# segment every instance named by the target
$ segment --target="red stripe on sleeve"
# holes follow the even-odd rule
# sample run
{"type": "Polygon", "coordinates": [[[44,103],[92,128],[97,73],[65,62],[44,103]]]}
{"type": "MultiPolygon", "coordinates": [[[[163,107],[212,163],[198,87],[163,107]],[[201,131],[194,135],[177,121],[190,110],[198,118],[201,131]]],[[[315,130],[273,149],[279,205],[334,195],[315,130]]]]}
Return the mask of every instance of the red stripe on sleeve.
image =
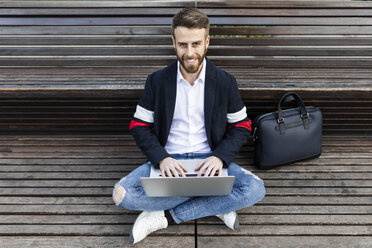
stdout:
{"type": "Polygon", "coordinates": [[[152,125],[147,123],[135,121],[133,120],[132,119],[130,123],[129,130],[130,130],[138,126],[152,126],[152,125]]]}
{"type": "Polygon", "coordinates": [[[250,119],[249,121],[247,121],[239,123],[233,127],[242,127],[246,128],[250,131],[252,130],[251,125],[252,124],[250,119]]]}

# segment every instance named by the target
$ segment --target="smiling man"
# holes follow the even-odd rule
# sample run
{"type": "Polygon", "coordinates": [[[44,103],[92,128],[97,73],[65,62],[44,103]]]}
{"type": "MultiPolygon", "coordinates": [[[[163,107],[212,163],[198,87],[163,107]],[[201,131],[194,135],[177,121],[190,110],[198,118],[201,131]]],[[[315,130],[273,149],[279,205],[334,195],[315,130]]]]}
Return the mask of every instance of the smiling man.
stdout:
{"type": "Polygon", "coordinates": [[[169,223],[179,223],[207,216],[217,216],[230,228],[234,230],[238,228],[238,217],[235,211],[252,205],[264,198],[265,192],[263,181],[255,175],[232,162],[239,149],[246,141],[251,131],[251,122],[246,113],[246,108],[241,100],[235,78],[231,75],[212,64],[206,57],[210,39],[209,32],[209,19],[205,14],[195,8],[185,8],[173,17],[172,28],[172,38],[177,57],[176,61],[167,67],[148,76],[143,94],[137,106],[136,111],[129,127],[138,145],[146,155],[149,161],[139,167],[116,183],[113,193],[113,198],[116,205],[127,209],[143,211],[135,221],[130,238],[130,243],[136,243],[142,240],[150,233],[167,227],[169,223]],[[223,196],[185,197],[147,197],[139,181],[139,177],[147,177],[150,173],[151,166],[160,167],[163,177],[184,177],[186,171],[179,159],[204,159],[195,169],[199,175],[208,176],[221,175],[223,167],[228,168],[228,174],[236,177],[231,194],[223,196]]]}

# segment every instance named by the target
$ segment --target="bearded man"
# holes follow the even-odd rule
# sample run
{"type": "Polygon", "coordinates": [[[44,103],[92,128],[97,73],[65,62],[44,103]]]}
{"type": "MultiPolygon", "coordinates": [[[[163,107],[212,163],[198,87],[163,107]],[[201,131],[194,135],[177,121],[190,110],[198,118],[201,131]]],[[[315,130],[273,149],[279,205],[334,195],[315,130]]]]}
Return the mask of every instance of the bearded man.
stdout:
{"type": "Polygon", "coordinates": [[[148,76],[143,94],[140,99],[129,128],[138,145],[148,158],[148,162],[140,166],[116,183],[113,193],[113,198],[116,205],[126,209],[143,211],[137,218],[133,226],[130,238],[130,243],[136,243],[142,240],[149,234],[160,229],[166,228],[170,223],[179,223],[209,216],[217,216],[230,228],[234,230],[238,228],[238,219],[237,210],[250,206],[263,199],[265,192],[263,181],[255,175],[232,162],[241,147],[246,141],[251,131],[251,122],[247,116],[246,109],[240,97],[236,80],[232,75],[216,67],[206,58],[206,54],[210,39],[209,32],[209,18],[196,8],[187,8],[174,15],[172,25],[172,38],[177,57],[177,60],[167,67],[148,76]],[[148,197],[145,193],[139,180],[140,177],[149,177],[151,166],[160,168],[163,177],[185,177],[186,170],[179,159],[204,159],[195,169],[199,176],[209,176],[220,175],[223,167],[228,168],[228,174],[236,177],[231,194],[221,196],[181,197],[148,197]]]}

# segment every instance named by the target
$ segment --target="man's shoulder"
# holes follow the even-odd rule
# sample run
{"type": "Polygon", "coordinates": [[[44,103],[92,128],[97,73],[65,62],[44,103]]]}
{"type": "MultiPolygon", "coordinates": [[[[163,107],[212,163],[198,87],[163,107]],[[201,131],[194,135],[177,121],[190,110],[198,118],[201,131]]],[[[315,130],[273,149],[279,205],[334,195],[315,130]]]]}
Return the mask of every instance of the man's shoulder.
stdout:
{"type": "Polygon", "coordinates": [[[157,82],[161,82],[165,79],[172,76],[172,75],[176,74],[177,66],[177,61],[174,61],[169,65],[150,74],[150,78],[151,77],[153,81],[157,82]]]}

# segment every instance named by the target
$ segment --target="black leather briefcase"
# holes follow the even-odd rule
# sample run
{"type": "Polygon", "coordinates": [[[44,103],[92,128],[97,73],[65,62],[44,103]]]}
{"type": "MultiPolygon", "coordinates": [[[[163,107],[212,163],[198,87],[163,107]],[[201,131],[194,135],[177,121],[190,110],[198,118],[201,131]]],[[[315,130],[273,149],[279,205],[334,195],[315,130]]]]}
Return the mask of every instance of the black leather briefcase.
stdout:
{"type": "Polygon", "coordinates": [[[322,114],[319,108],[313,107],[306,107],[300,97],[295,92],[285,92],[281,98],[278,105],[278,111],[257,116],[253,122],[254,132],[253,136],[255,149],[254,154],[255,164],[262,169],[269,169],[281,165],[319,156],[321,152],[322,124],[322,114]],[[282,105],[289,101],[295,101],[297,108],[282,110],[282,105]]]}

